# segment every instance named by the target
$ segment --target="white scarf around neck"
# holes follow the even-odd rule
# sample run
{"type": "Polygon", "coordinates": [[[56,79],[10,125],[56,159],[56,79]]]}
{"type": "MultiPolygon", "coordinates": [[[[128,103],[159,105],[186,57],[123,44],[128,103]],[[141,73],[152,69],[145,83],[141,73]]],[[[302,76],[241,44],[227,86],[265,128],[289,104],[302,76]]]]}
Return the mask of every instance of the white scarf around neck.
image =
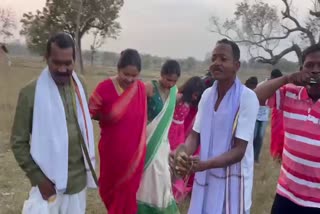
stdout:
{"type": "MultiPolygon", "coordinates": [[[[67,187],[68,178],[69,140],[66,117],[64,106],[60,95],[58,87],[52,78],[48,68],[45,68],[40,75],[36,85],[33,115],[31,147],[31,154],[33,159],[45,175],[49,179],[54,183],[58,192],[64,192],[67,187]]],[[[82,102],[83,103],[84,115],[82,111],[78,96],[76,98],[77,119],[82,135],[84,141],[86,145],[92,165],[95,166],[95,151],[93,127],[84,90],[82,85],[75,72],[73,71],[72,76],[79,89],[82,102]],[[87,138],[86,125],[88,130],[88,136],[87,138]]],[[[87,175],[87,186],[90,188],[96,188],[96,186],[84,154],[83,152],[87,175]]]]}

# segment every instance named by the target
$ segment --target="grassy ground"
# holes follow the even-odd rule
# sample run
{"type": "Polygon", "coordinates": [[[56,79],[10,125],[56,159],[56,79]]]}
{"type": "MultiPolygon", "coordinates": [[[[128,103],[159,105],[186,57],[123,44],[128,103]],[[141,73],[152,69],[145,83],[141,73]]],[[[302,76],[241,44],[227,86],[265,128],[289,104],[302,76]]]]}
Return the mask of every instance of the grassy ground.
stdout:
{"type": "MultiPolygon", "coordinates": [[[[18,93],[21,87],[37,76],[45,64],[41,59],[13,59],[13,65],[10,69],[0,64],[0,161],[1,165],[0,182],[0,214],[16,214],[21,213],[23,202],[28,197],[28,193],[30,186],[28,181],[16,163],[10,150],[9,139],[18,93]]],[[[261,165],[255,167],[255,171],[253,195],[253,203],[252,214],[265,214],[270,213],[270,209],[275,191],[279,168],[278,164],[271,160],[269,154],[269,132],[267,132],[261,158],[261,165]]],[[[104,72],[110,70],[110,68],[95,67],[86,69],[90,72],[84,77],[88,87],[90,94],[98,82],[107,76],[114,74],[111,72],[104,72]],[[93,76],[92,71],[95,71],[93,76]]],[[[88,214],[100,214],[107,213],[98,196],[97,191],[89,191],[87,211],[88,214]]],[[[143,78],[146,79],[156,78],[158,72],[144,71],[143,78]]],[[[244,80],[256,72],[240,72],[241,79],[244,80]]],[[[188,200],[180,206],[182,214],[186,213],[188,206],[188,200]]],[[[95,123],[95,132],[96,142],[98,139],[98,127],[95,123]]],[[[266,74],[262,75],[260,73],[259,80],[265,78],[266,74]]],[[[187,74],[182,77],[187,79],[187,74]]]]}

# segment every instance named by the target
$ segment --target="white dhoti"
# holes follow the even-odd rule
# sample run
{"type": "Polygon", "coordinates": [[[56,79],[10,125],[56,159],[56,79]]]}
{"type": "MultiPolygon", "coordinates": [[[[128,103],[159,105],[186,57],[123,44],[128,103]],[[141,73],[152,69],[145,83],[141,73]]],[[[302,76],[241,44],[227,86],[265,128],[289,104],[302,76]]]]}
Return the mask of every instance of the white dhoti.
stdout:
{"type": "Polygon", "coordinates": [[[253,174],[253,135],[255,123],[259,105],[256,95],[250,90],[243,86],[239,79],[237,78],[222,100],[217,110],[213,111],[218,99],[218,87],[219,81],[216,81],[211,88],[207,89],[203,94],[198,107],[198,111],[193,130],[200,134],[201,143],[200,158],[203,162],[220,156],[230,151],[234,145],[234,137],[247,142],[247,146],[245,154],[241,161],[224,168],[215,168],[196,173],[192,192],[192,196],[189,209],[187,214],[249,214],[251,205],[252,180],[253,174]]]}
{"type": "Polygon", "coordinates": [[[70,195],[59,193],[57,193],[55,201],[49,203],[43,199],[38,187],[32,187],[32,188],[29,194],[29,198],[24,204],[22,214],[85,214],[86,208],[86,189],[82,190],[81,192],[76,194],[70,195]]]}

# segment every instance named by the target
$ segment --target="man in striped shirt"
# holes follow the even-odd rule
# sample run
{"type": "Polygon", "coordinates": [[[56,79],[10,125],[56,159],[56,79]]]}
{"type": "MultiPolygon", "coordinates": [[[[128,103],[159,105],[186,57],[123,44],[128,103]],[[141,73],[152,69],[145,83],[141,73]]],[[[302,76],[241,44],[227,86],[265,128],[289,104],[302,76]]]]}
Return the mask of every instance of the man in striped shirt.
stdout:
{"type": "Polygon", "coordinates": [[[269,98],[269,103],[270,107],[276,107],[280,110],[283,110],[285,138],[281,170],[277,188],[277,192],[272,209],[272,214],[311,214],[320,213],[320,99],[320,83],[319,79],[320,73],[320,45],[314,45],[303,51],[302,62],[303,64],[299,72],[268,81],[262,85],[258,87],[255,91],[259,99],[260,103],[264,103],[269,98]],[[281,93],[274,94],[279,88],[281,93]]]}

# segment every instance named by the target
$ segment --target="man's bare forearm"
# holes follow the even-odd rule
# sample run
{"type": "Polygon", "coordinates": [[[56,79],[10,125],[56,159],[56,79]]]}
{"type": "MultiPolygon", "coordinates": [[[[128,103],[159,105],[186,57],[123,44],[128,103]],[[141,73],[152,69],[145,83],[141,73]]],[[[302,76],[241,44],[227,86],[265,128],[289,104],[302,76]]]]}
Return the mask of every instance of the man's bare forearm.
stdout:
{"type": "Polygon", "coordinates": [[[217,157],[213,158],[210,160],[206,161],[205,166],[206,164],[206,169],[220,168],[224,168],[234,164],[240,162],[243,158],[244,157],[248,142],[238,139],[236,139],[236,146],[234,147],[229,151],[217,157]]]}
{"type": "Polygon", "coordinates": [[[265,105],[266,100],[272,96],[279,88],[286,84],[288,84],[288,76],[283,76],[278,78],[270,80],[269,80],[259,86],[254,90],[258,98],[261,105],[265,105]]]}

